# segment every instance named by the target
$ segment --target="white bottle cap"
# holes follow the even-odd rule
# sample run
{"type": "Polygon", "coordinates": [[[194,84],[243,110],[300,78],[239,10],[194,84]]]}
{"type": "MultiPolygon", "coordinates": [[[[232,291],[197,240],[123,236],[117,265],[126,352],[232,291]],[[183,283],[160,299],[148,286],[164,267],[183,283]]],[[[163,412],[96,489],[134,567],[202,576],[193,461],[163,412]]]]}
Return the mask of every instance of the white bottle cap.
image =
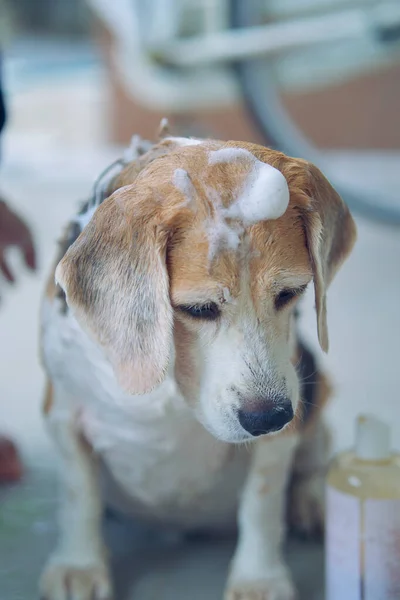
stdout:
{"type": "Polygon", "coordinates": [[[358,458],[366,460],[383,460],[389,458],[391,452],[390,433],[390,429],[388,425],[372,415],[362,415],[357,419],[356,438],[356,446],[355,450],[358,458]]]}

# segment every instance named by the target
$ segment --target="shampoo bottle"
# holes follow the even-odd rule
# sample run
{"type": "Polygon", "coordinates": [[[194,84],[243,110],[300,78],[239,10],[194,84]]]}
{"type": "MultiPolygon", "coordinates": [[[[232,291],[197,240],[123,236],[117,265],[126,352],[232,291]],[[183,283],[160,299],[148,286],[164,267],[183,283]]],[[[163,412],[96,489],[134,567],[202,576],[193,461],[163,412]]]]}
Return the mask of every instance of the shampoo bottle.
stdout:
{"type": "Polygon", "coordinates": [[[339,454],[333,461],[327,478],[326,537],[326,600],[400,600],[400,456],[391,452],[389,426],[373,416],[360,416],[357,421],[355,446],[353,450],[339,454]]]}

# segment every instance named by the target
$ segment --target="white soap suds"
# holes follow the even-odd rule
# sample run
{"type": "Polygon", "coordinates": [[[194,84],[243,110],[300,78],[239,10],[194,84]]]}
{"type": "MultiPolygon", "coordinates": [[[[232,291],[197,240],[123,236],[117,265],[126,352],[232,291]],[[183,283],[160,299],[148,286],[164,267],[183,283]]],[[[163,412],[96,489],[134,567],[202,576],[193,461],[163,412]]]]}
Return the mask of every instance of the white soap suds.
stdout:
{"type": "Polygon", "coordinates": [[[183,168],[177,168],[174,172],[172,181],[175,187],[184,195],[186,204],[189,204],[193,202],[195,198],[196,191],[188,173],[183,168]]]}
{"type": "Polygon", "coordinates": [[[227,209],[224,210],[225,218],[240,219],[246,227],[262,221],[277,219],[283,215],[287,209],[289,202],[290,195],[286,179],[280,171],[269,165],[255,159],[252,169],[237,200],[227,209]]]}
{"type": "Polygon", "coordinates": [[[218,252],[224,249],[236,251],[240,243],[240,236],[243,232],[243,227],[237,222],[234,224],[228,225],[224,218],[216,218],[209,222],[206,226],[207,237],[209,242],[209,253],[208,251],[209,260],[212,261],[218,252]]]}
{"type": "Polygon", "coordinates": [[[208,253],[209,261],[212,262],[218,252],[225,249],[236,251],[240,243],[240,237],[243,233],[244,229],[243,225],[237,220],[233,221],[228,224],[224,215],[224,208],[219,195],[213,187],[207,189],[207,194],[213,205],[215,213],[206,220],[205,227],[209,244],[209,251],[208,253]]]}
{"type": "Polygon", "coordinates": [[[207,223],[207,231],[209,242],[209,256],[212,260],[217,251],[223,248],[236,250],[240,243],[240,238],[245,228],[260,222],[281,217],[287,209],[290,197],[287,181],[281,172],[270,165],[256,159],[254,155],[242,148],[223,148],[219,150],[210,152],[208,163],[212,165],[242,161],[248,165],[249,172],[242,185],[242,189],[238,190],[238,198],[227,208],[223,207],[220,199],[213,194],[213,202],[216,213],[211,223],[207,223]],[[231,220],[229,225],[227,219],[231,220]]]}
{"type": "Polygon", "coordinates": [[[248,151],[242,148],[228,147],[229,148],[224,148],[214,151],[209,151],[209,158],[208,162],[210,165],[217,164],[233,162],[239,159],[255,160],[255,157],[248,151]]]}
{"type": "Polygon", "coordinates": [[[289,191],[286,179],[279,170],[257,159],[248,151],[242,148],[228,148],[209,152],[209,165],[234,162],[240,160],[247,160],[252,167],[245,181],[244,186],[238,198],[228,209],[224,209],[224,218],[239,219],[247,226],[269,219],[276,219],[283,215],[289,205],[289,191]]]}
{"type": "Polygon", "coordinates": [[[179,146],[185,147],[186,146],[190,146],[199,145],[203,143],[202,140],[201,140],[194,138],[175,137],[169,136],[171,137],[166,137],[165,140],[168,140],[174,142],[179,146]]]}

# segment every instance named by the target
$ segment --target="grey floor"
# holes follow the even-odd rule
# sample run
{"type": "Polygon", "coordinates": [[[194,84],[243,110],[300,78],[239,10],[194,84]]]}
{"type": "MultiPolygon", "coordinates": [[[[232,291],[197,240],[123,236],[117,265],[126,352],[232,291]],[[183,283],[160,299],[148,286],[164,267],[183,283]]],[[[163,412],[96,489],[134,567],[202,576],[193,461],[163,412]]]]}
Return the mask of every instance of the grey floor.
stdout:
{"type": "MultiPolygon", "coordinates": [[[[106,99],[101,71],[93,66],[88,58],[86,68],[68,71],[56,80],[44,70],[30,82],[23,78],[27,68],[20,56],[6,66],[10,72],[12,116],[3,150],[4,163],[0,174],[0,188],[32,224],[39,244],[40,268],[36,277],[21,271],[19,286],[13,290],[0,283],[1,306],[0,315],[0,430],[11,433],[20,444],[28,472],[22,485],[0,491],[0,600],[30,600],[36,597],[36,582],[41,567],[54,540],[54,513],[56,498],[53,452],[44,432],[39,410],[44,380],[38,359],[38,310],[44,279],[54,255],[55,245],[63,224],[103,167],[117,156],[119,149],[104,144],[106,99]]],[[[400,321],[400,231],[358,220],[359,241],[353,254],[333,285],[329,297],[329,315],[331,349],[328,357],[321,358],[334,380],[335,397],[327,411],[327,419],[333,429],[335,450],[352,444],[354,419],[361,410],[378,413],[393,425],[393,443],[400,448],[399,353],[400,321]]],[[[204,541],[158,540],[153,532],[139,531],[137,525],[112,521],[107,523],[107,533],[114,551],[115,576],[120,600],[181,599],[220,599],[233,541],[204,541]]],[[[358,154],[335,159],[347,178],[356,177],[369,186],[400,188],[400,159],[394,155],[362,156],[358,154]]],[[[322,599],[322,548],[293,541],[288,548],[289,559],[304,600],[322,599]]],[[[305,306],[303,328],[311,343],[315,344],[315,321],[311,296],[305,306]]],[[[11,260],[20,268],[19,258],[12,253],[11,260]]]]}
{"type": "MultiPolygon", "coordinates": [[[[228,563],[234,547],[234,540],[202,539],[183,540],[170,534],[162,536],[159,532],[111,516],[105,518],[105,532],[107,541],[113,557],[113,573],[117,600],[221,600],[228,563]]],[[[36,591],[38,575],[56,539],[54,516],[57,492],[53,473],[36,466],[26,478],[23,484],[0,493],[1,510],[0,525],[0,596],[2,600],[32,600],[37,597],[36,591]]],[[[318,600],[322,599],[323,575],[323,554],[320,545],[292,541],[287,548],[287,557],[303,599],[318,600]]]]}

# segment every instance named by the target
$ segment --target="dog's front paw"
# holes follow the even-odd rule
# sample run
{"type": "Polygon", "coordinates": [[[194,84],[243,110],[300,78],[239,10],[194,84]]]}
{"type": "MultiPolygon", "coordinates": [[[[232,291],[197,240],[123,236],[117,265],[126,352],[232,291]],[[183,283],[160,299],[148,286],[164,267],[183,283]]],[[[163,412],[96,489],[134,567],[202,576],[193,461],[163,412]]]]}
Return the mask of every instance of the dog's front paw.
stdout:
{"type": "Polygon", "coordinates": [[[112,587],[109,572],[105,563],[101,561],[97,561],[90,565],[82,566],[65,564],[60,561],[52,561],[47,566],[42,576],[40,583],[40,591],[42,600],[112,600],[112,587]]]}
{"type": "Polygon", "coordinates": [[[288,523],[290,532],[302,537],[311,538],[319,538],[323,537],[324,530],[325,510],[325,477],[321,474],[316,474],[306,479],[300,479],[292,484],[289,497],[288,510],[288,523]]]}
{"type": "Polygon", "coordinates": [[[225,594],[224,600],[296,600],[297,596],[291,580],[287,577],[283,577],[254,581],[246,581],[233,583],[229,584],[225,594]]]}

